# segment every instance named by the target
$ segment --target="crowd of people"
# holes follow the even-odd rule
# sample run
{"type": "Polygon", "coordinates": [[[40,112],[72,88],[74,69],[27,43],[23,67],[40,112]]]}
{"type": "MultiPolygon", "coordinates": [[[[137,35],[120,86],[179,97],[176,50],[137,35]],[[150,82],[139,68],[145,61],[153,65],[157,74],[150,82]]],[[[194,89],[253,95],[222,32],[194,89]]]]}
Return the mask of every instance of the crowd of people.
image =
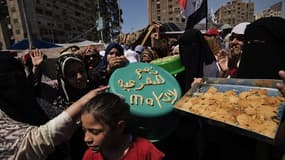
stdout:
{"type": "Polygon", "coordinates": [[[252,23],[246,22],[236,24],[228,34],[213,28],[204,33],[196,29],[187,29],[182,36],[178,39],[176,44],[169,48],[168,53],[161,53],[155,48],[139,45],[131,47],[113,42],[109,44],[103,52],[92,46],[83,47],[71,46],[63,50],[56,60],[55,67],[56,78],[52,79],[46,74],[44,64],[49,58],[39,49],[32,50],[23,56],[19,58],[0,51],[0,144],[0,159],[60,159],[73,160],[82,159],[87,160],[120,159],[124,160],[135,159],[155,160],[166,159],[184,159],[188,157],[199,160],[216,159],[252,159],[281,160],[285,152],[283,143],[276,145],[271,145],[225,129],[211,125],[189,115],[180,115],[180,123],[172,135],[158,143],[153,143],[142,136],[133,134],[129,125],[130,115],[130,106],[119,96],[108,92],[108,81],[113,72],[119,68],[135,62],[148,63],[163,56],[176,54],[180,55],[181,62],[185,68],[183,72],[173,75],[181,85],[182,93],[186,93],[195,83],[202,82],[204,77],[238,78],[255,79],[280,79],[284,82],[277,83],[276,87],[285,97],[285,56],[284,52],[285,36],[285,19],[278,17],[260,18],[252,23]]]}
{"type": "MultiPolygon", "coordinates": [[[[260,19],[250,23],[246,22],[241,23],[233,27],[231,31],[224,41],[227,45],[221,45],[218,32],[212,32],[202,35],[200,31],[194,29],[186,30],[180,42],[180,54],[186,69],[185,90],[186,92],[194,83],[203,81],[203,77],[221,77],[234,78],[257,79],[280,79],[278,72],[284,69],[284,37],[284,32],[280,27],[285,25],[285,19],[277,17],[269,17],[260,19]],[[193,45],[188,45],[189,41],[193,45]],[[215,38],[208,38],[210,36],[215,38]],[[211,42],[215,40],[217,42],[211,42]]],[[[202,155],[202,159],[281,159],[283,152],[284,154],[283,146],[271,145],[247,137],[243,135],[237,134],[222,128],[218,128],[203,122],[199,122],[200,134],[202,138],[197,145],[202,144],[204,149],[200,150],[199,157],[202,155]]]]}

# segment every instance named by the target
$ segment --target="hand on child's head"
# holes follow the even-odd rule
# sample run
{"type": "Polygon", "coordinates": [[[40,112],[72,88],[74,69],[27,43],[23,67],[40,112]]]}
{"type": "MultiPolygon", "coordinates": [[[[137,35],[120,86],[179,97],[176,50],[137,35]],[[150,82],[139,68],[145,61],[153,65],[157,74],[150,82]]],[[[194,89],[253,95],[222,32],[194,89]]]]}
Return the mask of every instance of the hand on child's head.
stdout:
{"type": "Polygon", "coordinates": [[[100,85],[102,86],[100,86],[96,89],[98,93],[102,93],[107,91],[110,87],[108,85],[106,86],[100,85]]]}
{"type": "Polygon", "coordinates": [[[106,92],[109,88],[109,86],[101,86],[97,88],[92,90],[85,95],[90,98],[90,99],[99,94],[106,92]]]}

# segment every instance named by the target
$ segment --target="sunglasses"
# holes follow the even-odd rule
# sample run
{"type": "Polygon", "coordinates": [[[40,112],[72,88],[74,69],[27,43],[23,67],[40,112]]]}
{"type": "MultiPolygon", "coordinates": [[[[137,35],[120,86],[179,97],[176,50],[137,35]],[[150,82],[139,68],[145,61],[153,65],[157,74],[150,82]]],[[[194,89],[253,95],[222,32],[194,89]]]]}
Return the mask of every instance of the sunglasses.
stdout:
{"type": "Polygon", "coordinates": [[[238,34],[232,33],[232,34],[229,38],[230,41],[233,41],[235,39],[239,41],[244,41],[244,36],[240,34],[238,34]]]}

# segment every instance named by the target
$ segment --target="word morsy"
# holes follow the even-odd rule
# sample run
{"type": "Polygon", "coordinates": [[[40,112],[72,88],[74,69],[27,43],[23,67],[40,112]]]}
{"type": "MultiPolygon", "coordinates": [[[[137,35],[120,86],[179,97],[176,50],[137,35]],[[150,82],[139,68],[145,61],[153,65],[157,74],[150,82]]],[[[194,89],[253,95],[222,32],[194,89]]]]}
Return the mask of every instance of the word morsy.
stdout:
{"type": "Polygon", "coordinates": [[[177,90],[174,88],[167,89],[167,87],[165,87],[167,83],[164,77],[151,67],[146,67],[144,68],[137,68],[135,71],[136,79],[132,79],[128,80],[125,82],[121,79],[118,80],[118,83],[122,90],[123,90],[130,93],[129,98],[130,105],[135,105],[137,106],[145,104],[151,107],[158,106],[159,108],[163,108],[163,103],[169,103],[173,105],[176,101],[178,97],[177,90]],[[162,89],[157,88],[163,88],[163,91],[158,91],[162,89]]]}

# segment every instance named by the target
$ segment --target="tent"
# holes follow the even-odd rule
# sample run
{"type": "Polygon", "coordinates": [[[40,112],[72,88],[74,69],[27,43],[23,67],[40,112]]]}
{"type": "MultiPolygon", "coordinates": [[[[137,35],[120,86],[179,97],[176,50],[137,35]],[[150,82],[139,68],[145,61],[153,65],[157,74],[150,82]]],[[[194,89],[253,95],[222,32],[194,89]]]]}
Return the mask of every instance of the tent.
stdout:
{"type": "MultiPolygon", "coordinates": [[[[35,48],[49,48],[62,47],[53,43],[42,40],[37,39],[33,39],[32,42],[32,47],[35,48]]],[[[29,43],[28,39],[24,39],[20,41],[19,41],[16,43],[10,46],[8,49],[13,50],[22,50],[29,49],[29,43]]]]}
{"type": "Polygon", "coordinates": [[[94,46],[100,45],[104,45],[104,43],[91,41],[87,40],[84,40],[84,41],[73,43],[58,43],[57,45],[64,47],[68,47],[73,45],[81,47],[92,45],[96,45],[94,46]]]}

